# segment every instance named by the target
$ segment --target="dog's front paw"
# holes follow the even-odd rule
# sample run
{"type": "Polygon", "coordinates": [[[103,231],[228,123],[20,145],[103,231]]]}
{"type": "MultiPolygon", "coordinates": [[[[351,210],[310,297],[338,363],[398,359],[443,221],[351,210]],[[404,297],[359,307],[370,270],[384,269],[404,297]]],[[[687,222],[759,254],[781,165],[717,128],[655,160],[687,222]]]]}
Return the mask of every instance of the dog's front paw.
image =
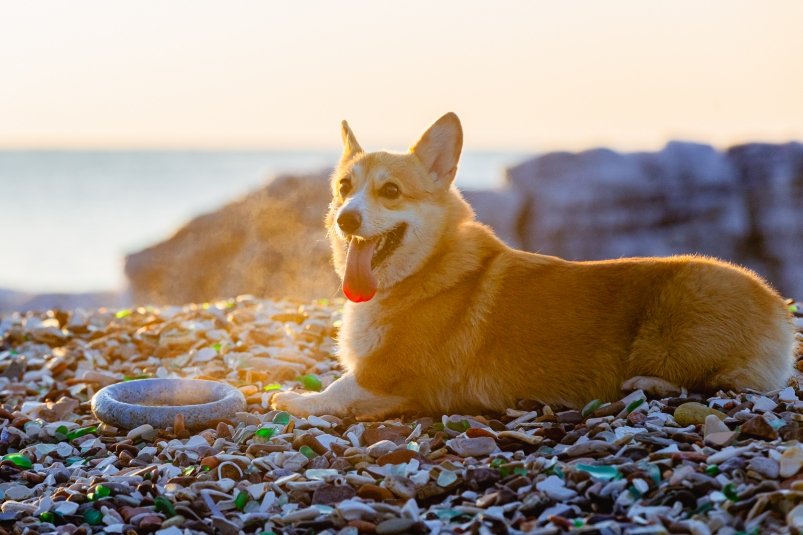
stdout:
{"type": "Polygon", "coordinates": [[[303,395],[296,392],[288,391],[274,394],[271,401],[271,408],[285,411],[297,417],[306,417],[314,413],[314,401],[310,395],[303,395]]]}

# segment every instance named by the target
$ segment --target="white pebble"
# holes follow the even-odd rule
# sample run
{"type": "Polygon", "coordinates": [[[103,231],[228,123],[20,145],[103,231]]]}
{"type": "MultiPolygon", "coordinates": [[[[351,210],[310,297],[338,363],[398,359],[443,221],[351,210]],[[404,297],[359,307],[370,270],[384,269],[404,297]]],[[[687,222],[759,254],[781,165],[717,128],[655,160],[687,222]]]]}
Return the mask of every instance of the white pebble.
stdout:
{"type": "Polygon", "coordinates": [[[549,497],[558,501],[563,501],[572,499],[577,495],[576,491],[565,487],[563,480],[557,476],[551,475],[544,480],[537,483],[536,489],[548,495],[549,497]]]}
{"type": "Polygon", "coordinates": [[[143,424],[131,430],[130,430],[127,436],[128,439],[135,440],[139,438],[143,438],[147,440],[156,436],[154,428],[149,424],[143,424]]]}

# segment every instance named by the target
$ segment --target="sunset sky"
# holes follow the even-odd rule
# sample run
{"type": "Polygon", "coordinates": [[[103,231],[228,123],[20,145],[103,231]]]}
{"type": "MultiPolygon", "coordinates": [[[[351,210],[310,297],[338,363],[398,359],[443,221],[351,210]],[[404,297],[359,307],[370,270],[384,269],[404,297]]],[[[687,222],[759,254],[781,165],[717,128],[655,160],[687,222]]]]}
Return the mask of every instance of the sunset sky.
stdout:
{"type": "Polygon", "coordinates": [[[623,148],[654,148],[670,138],[696,139],[721,145],[751,139],[782,140],[803,138],[803,1],[558,2],[420,1],[396,2],[142,1],[68,1],[0,1],[0,147],[305,148],[332,148],[339,142],[338,121],[347,118],[366,147],[405,148],[432,121],[450,109],[463,119],[468,149],[522,149],[579,148],[600,144],[623,148]]]}

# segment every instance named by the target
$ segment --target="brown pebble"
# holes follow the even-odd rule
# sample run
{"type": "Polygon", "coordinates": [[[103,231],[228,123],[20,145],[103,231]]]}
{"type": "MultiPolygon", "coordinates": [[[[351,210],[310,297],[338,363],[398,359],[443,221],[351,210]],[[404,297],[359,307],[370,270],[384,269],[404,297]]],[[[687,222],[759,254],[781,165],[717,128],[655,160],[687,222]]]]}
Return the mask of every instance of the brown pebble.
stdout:
{"type": "Polygon", "coordinates": [[[327,505],[341,502],[341,501],[353,498],[356,493],[352,487],[347,485],[338,485],[326,484],[316,489],[312,497],[312,504],[320,504],[327,505]]]}
{"type": "Polygon", "coordinates": [[[563,423],[576,424],[582,422],[584,418],[579,410],[570,410],[557,413],[556,416],[558,423],[563,423]]]}
{"type": "Polygon", "coordinates": [[[128,523],[132,517],[144,513],[150,512],[153,510],[149,507],[140,507],[122,506],[118,511],[122,517],[125,522],[128,523]]]}
{"type": "Polygon", "coordinates": [[[778,437],[778,434],[772,427],[763,415],[756,415],[742,425],[740,429],[741,433],[769,440],[773,440],[778,437]]]}
{"type": "Polygon", "coordinates": [[[217,425],[216,430],[217,437],[222,438],[231,438],[231,433],[227,424],[223,422],[219,422],[217,425]]]}
{"type": "Polygon", "coordinates": [[[591,417],[596,418],[615,415],[621,412],[625,407],[624,401],[619,400],[607,405],[601,407],[592,413],[591,417]]]}
{"type": "Polygon", "coordinates": [[[149,515],[141,518],[138,524],[139,529],[143,531],[154,530],[160,527],[163,521],[161,517],[154,515],[149,515]]]}
{"type": "Polygon", "coordinates": [[[381,456],[377,460],[377,465],[382,466],[389,464],[400,464],[408,462],[417,456],[416,452],[412,450],[402,449],[398,449],[394,451],[381,456]]]}
{"type": "Polygon", "coordinates": [[[38,484],[44,481],[46,475],[30,471],[24,471],[21,475],[22,479],[34,484],[38,484]]]}
{"type": "Polygon", "coordinates": [[[376,532],[376,525],[370,522],[363,520],[352,520],[348,522],[347,526],[356,528],[360,534],[361,533],[372,534],[376,532]]]}
{"type": "Polygon", "coordinates": [[[369,446],[382,440],[389,440],[398,444],[402,444],[410,432],[410,428],[405,426],[387,426],[383,427],[371,428],[365,430],[362,436],[363,445],[369,446]]]}
{"type": "Polygon", "coordinates": [[[319,455],[323,455],[327,453],[328,449],[324,446],[313,436],[306,433],[302,435],[298,445],[299,446],[305,445],[310,447],[315,453],[319,455]]]}
{"type": "Polygon", "coordinates": [[[472,438],[485,437],[496,438],[495,434],[494,434],[487,430],[482,428],[469,428],[465,433],[467,437],[472,438]]]}
{"type": "Polygon", "coordinates": [[[200,465],[207,467],[211,470],[215,468],[220,464],[220,460],[213,456],[207,456],[202,459],[200,465]]]}
{"type": "Polygon", "coordinates": [[[374,484],[366,483],[361,486],[357,491],[357,496],[364,499],[371,499],[377,501],[381,501],[394,498],[394,494],[387,489],[374,484]]]}

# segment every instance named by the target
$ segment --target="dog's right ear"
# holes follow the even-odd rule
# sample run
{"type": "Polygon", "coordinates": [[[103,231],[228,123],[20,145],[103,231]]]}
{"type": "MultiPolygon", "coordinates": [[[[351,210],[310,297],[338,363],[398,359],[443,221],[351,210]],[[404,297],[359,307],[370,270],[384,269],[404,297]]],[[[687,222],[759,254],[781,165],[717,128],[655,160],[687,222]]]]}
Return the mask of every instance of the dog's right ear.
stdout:
{"type": "Polygon", "coordinates": [[[342,163],[349,161],[359,154],[363,153],[363,150],[357,141],[355,136],[348,124],[344,119],[341,123],[341,134],[343,145],[343,152],[341,158],[342,163]]]}
{"type": "Polygon", "coordinates": [[[461,124],[456,114],[450,112],[444,115],[433,124],[411,148],[411,152],[417,156],[428,172],[432,174],[436,181],[447,186],[454,180],[463,142],[461,124]]]}

